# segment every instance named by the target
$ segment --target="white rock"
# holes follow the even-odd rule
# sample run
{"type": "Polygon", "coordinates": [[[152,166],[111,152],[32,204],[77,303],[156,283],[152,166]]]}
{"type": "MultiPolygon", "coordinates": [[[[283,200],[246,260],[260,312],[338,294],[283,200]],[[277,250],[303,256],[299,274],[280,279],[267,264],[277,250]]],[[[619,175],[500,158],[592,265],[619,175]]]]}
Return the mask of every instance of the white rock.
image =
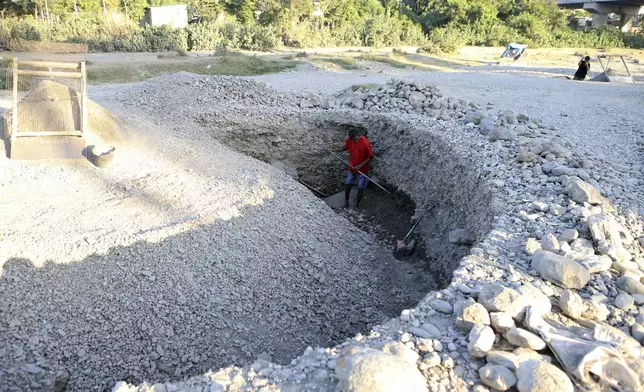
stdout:
{"type": "Polygon", "coordinates": [[[427,391],[425,379],[416,366],[409,363],[395,356],[367,348],[352,347],[345,350],[338,358],[336,362],[336,375],[339,381],[340,388],[345,391],[362,392],[381,392],[399,390],[415,392],[423,392],[427,391]]]}
{"type": "Polygon", "coordinates": [[[532,255],[537,251],[541,249],[541,244],[534,238],[529,238],[526,243],[525,250],[526,254],[531,255],[532,255]]]}
{"type": "Polygon", "coordinates": [[[630,294],[639,294],[644,295],[644,284],[630,276],[623,276],[617,279],[617,286],[621,289],[625,291],[630,294]]]}
{"type": "Polygon", "coordinates": [[[522,362],[517,373],[517,389],[521,392],[574,392],[574,388],[572,382],[565,373],[556,367],[546,362],[535,360],[522,362]]]}
{"type": "Polygon", "coordinates": [[[553,252],[557,252],[560,250],[560,246],[558,241],[554,234],[552,233],[548,233],[541,239],[540,244],[542,248],[542,249],[553,252]]]}
{"type": "Polygon", "coordinates": [[[532,257],[531,267],[538,272],[541,277],[569,288],[582,288],[589,282],[590,275],[587,269],[580,264],[566,257],[560,256],[544,250],[539,250],[532,257]]]}
{"type": "Polygon", "coordinates": [[[415,364],[419,358],[419,354],[405,345],[400,342],[395,341],[391,341],[383,345],[382,350],[384,352],[395,356],[411,364],[415,364]]]}
{"type": "Polygon", "coordinates": [[[430,302],[430,306],[437,311],[442,313],[449,314],[453,313],[453,309],[452,305],[448,302],[443,300],[438,299],[430,302]]]}
{"type": "Polygon", "coordinates": [[[585,182],[581,180],[573,180],[567,190],[567,192],[573,200],[579,203],[588,203],[592,205],[602,204],[605,201],[599,190],[592,185],[585,182]]]}
{"type": "Polygon", "coordinates": [[[634,306],[635,302],[633,297],[628,294],[622,293],[615,298],[615,306],[619,308],[624,310],[628,310],[632,308],[634,306]]]}
{"type": "Polygon", "coordinates": [[[610,313],[606,305],[601,303],[597,303],[589,300],[583,300],[583,310],[581,316],[584,318],[593,320],[598,321],[605,321],[610,313]]]}
{"type": "Polygon", "coordinates": [[[558,238],[560,242],[567,242],[569,243],[575,240],[579,237],[579,232],[575,229],[565,229],[559,236],[558,238]]]}
{"type": "Polygon", "coordinates": [[[116,383],[112,389],[112,392],[129,392],[130,390],[129,386],[128,386],[127,382],[123,381],[120,381],[116,383]]]}
{"type": "Polygon", "coordinates": [[[470,355],[476,358],[481,358],[485,356],[487,352],[491,350],[493,346],[495,338],[495,334],[491,328],[482,324],[477,324],[470,330],[469,339],[468,351],[470,355]]]}
{"type": "Polygon", "coordinates": [[[426,365],[429,368],[437,366],[441,364],[441,358],[439,354],[435,352],[432,352],[428,354],[423,358],[422,363],[426,365]]]}
{"type": "Polygon", "coordinates": [[[591,273],[597,273],[609,270],[613,264],[613,260],[609,257],[605,255],[596,255],[581,255],[581,258],[574,260],[576,261],[587,269],[591,273]]]}
{"type": "Polygon", "coordinates": [[[644,343],[644,325],[639,323],[635,323],[631,328],[631,336],[636,340],[642,344],[644,343]]]}
{"type": "Polygon", "coordinates": [[[490,364],[496,365],[503,366],[513,371],[516,371],[518,367],[519,359],[514,353],[498,350],[490,350],[486,355],[486,361],[490,364]]]}
{"type": "Polygon", "coordinates": [[[624,248],[621,236],[626,234],[626,230],[618,224],[612,216],[605,214],[598,214],[588,217],[587,223],[592,236],[597,248],[601,253],[610,256],[613,260],[625,262],[631,260],[631,254],[624,248]]]}
{"type": "Polygon", "coordinates": [[[559,301],[559,307],[563,312],[565,314],[574,319],[580,318],[584,307],[582,299],[578,294],[570,290],[565,290],[562,294],[559,301]]]}
{"type": "Polygon", "coordinates": [[[526,330],[519,328],[513,328],[507,331],[504,336],[510,343],[514,345],[519,347],[523,347],[532,349],[536,351],[544,349],[546,347],[546,343],[538,336],[526,330]]]}
{"type": "Polygon", "coordinates": [[[488,364],[479,369],[479,376],[484,384],[500,391],[505,391],[516,384],[517,380],[513,372],[506,367],[488,364]]]}
{"type": "Polygon", "coordinates": [[[480,304],[470,298],[460,303],[456,307],[456,325],[462,332],[469,332],[475,324],[479,324],[490,325],[490,317],[486,309],[480,304]]]}
{"type": "Polygon", "coordinates": [[[526,304],[526,298],[519,292],[511,288],[505,287],[497,283],[492,283],[484,287],[479,294],[479,303],[485,307],[490,312],[504,312],[508,313],[514,318],[519,316],[524,312],[526,304]]]}
{"type": "Polygon", "coordinates": [[[414,108],[418,108],[422,107],[424,101],[425,101],[426,97],[425,95],[419,92],[412,92],[409,96],[408,98],[409,102],[414,108]]]}
{"type": "Polygon", "coordinates": [[[514,320],[511,314],[503,312],[494,312],[490,314],[491,324],[493,328],[497,333],[502,334],[506,333],[510,329],[516,327],[514,320]]]}

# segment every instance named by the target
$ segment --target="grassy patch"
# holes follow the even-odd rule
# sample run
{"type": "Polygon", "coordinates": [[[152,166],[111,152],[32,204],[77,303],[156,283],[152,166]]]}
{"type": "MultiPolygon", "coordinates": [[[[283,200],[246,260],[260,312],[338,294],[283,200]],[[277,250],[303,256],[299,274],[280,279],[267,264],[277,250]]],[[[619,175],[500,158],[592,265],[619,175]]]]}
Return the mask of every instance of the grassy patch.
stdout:
{"type": "Polygon", "coordinates": [[[220,75],[249,76],[280,72],[284,70],[294,68],[298,62],[281,60],[267,60],[259,57],[234,55],[235,56],[220,56],[199,58],[179,57],[179,56],[141,62],[94,64],[88,66],[88,78],[90,82],[95,84],[108,83],[124,83],[141,81],[166,74],[178,72],[187,72],[205,75],[220,75]]]}
{"type": "Polygon", "coordinates": [[[314,60],[317,62],[322,62],[331,63],[336,65],[345,70],[354,70],[359,68],[357,64],[358,61],[354,58],[350,57],[320,57],[314,60]]]}
{"type": "Polygon", "coordinates": [[[391,55],[362,55],[357,58],[363,61],[375,61],[384,63],[396,68],[405,68],[411,65],[403,60],[397,56],[391,55]]]}

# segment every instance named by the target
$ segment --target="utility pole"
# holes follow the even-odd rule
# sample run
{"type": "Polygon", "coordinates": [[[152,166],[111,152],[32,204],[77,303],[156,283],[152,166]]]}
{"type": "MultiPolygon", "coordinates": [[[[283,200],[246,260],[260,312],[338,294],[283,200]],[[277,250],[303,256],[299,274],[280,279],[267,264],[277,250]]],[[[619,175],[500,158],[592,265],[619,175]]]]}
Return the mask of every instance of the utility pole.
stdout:
{"type": "Polygon", "coordinates": [[[73,0],[74,14],[76,19],[78,17],[77,0],[73,0]]]}
{"type": "Polygon", "coordinates": [[[102,0],[103,10],[103,15],[105,16],[107,12],[106,9],[106,5],[105,0],[102,0]]]}

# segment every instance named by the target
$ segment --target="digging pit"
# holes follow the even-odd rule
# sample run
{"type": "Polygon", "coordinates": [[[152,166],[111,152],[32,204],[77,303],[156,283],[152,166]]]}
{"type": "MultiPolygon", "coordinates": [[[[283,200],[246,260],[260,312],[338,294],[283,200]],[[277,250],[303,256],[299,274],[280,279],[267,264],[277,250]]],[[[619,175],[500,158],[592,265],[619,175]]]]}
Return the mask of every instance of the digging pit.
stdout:
{"type": "MultiPolygon", "coordinates": [[[[183,115],[197,122],[197,132],[171,112],[158,112],[154,120],[145,110],[115,105],[109,108],[147,139],[146,148],[155,149],[142,155],[140,145],[119,150],[119,157],[106,172],[73,165],[62,168],[66,175],[84,177],[81,182],[66,181],[67,190],[78,191],[95,185],[85,178],[89,173],[110,189],[110,197],[121,200],[159,197],[183,201],[191,207],[177,212],[162,210],[174,221],[203,221],[191,208],[206,210],[219,198],[254,197],[261,193],[261,203],[229,202],[241,212],[230,219],[209,220],[149,241],[146,213],[158,217],[160,208],[156,199],[154,208],[129,217],[128,210],[95,215],[105,197],[74,212],[77,221],[108,225],[114,215],[142,222],[126,228],[99,227],[94,239],[60,244],[61,256],[69,245],[88,254],[63,265],[49,262],[35,269],[41,239],[5,250],[0,296],[5,299],[0,315],[9,327],[0,333],[0,349],[8,353],[0,359],[0,383],[21,387],[35,376],[44,391],[56,383],[70,390],[107,390],[120,380],[135,384],[147,381],[166,381],[198,375],[216,367],[251,364],[259,355],[285,365],[309,347],[330,347],[384,322],[418,303],[427,292],[445,287],[470,243],[490,229],[490,195],[465,157],[439,136],[395,117],[363,114],[351,111],[277,110],[262,106],[252,112],[233,110],[183,115]],[[370,185],[360,210],[331,209],[312,192],[283,173],[293,167],[299,179],[329,195],[342,190],[345,166],[325,151],[342,143],[350,127],[367,134],[376,154],[371,175],[395,193],[392,198],[370,185]],[[418,227],[416,234],[421,244],[414,257],[397,262],[391,255],[395,239],[404,237],[413,214],[431,202],[436,206],[418,227]],[[448,242],[450,232],[466,228],[472,239],[457,243],[448,242]],[[41,371],[34,376],[24,366],[35,364],[41,371]],[[178,181],[177,167],[191,168],[178,181]],[[160,156],[174,163],[166,167],[158,162],[160,156]],[[237,189],[211,183],[241,184],[237,189]],[[115,246],[126,235],[129,242],[115,246]]],[[[31,167],[22,174],[44,178],[31,167]]],[[[50,225],[61,225],[65,217],[55,216],[50,225]]],[[[9,245],[21,234],[17,230],[6,240],[9,245]]],[[[72,207],[79,198],[69,196],[72,207]]]]}

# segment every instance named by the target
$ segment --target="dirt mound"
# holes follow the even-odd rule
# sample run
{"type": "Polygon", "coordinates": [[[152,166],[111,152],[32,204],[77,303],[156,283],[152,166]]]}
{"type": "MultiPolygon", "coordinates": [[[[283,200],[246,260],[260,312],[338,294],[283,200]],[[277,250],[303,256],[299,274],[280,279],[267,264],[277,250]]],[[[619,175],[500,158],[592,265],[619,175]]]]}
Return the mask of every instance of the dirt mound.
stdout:
{"type": "MultiPolygon", "coordinates": [[[[45,132],[69,132],[81,129],[81,96],[79,92],[72,88],[50,80],[42,80],[30,93],[20,100],[18,107],[19,120],[18,125],[18,132],[34,131],[45,132]]],[[[88,108],[88,132],[85,136],[91,141],[97,138],[107,143],[117,143],[123,140],[124,136],[121,126],[113,115],[96,103],[88,99],[87,104],[88,108]]]]}

